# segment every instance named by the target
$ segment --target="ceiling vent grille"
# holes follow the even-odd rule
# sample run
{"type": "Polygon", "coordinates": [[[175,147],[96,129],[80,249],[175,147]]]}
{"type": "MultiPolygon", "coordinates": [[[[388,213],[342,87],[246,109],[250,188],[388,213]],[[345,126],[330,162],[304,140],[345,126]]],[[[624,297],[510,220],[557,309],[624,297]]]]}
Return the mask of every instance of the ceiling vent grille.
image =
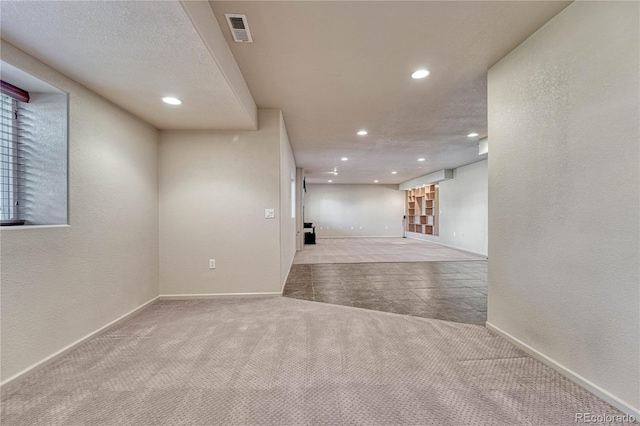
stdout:
{"type": "Polygon", "coordinates": [[[240,42],[249,43],[253,42],[250,31],[248,27],[247,19],[245,15],[239,14],[225,14],[226,19],[228,23],[231,33],[235,42],[240,42]]]}

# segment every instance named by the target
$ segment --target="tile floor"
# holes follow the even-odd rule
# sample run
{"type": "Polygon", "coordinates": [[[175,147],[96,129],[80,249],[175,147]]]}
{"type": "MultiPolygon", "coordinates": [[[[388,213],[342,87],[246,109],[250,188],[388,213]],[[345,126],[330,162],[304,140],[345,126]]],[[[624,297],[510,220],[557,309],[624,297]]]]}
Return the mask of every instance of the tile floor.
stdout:
{"type": "Polygon", "coordinates": [[[487,261],[466,261],[450,262],[370,263],[329,264],[294,264],[288,277],[284,292],[285,297],[328,303],[464,323],[481,324],[486,323],[487,297],[487,261]]]}

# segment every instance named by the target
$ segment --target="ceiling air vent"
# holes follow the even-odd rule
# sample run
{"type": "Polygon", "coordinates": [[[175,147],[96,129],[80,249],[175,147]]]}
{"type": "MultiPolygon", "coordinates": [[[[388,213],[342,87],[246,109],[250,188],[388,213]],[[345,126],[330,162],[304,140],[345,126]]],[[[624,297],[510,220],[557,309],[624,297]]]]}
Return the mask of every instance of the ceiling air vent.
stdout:
{"type": "Polygon", "coordinates": [[[237,14],[225,14],[228,24],[235,42],[247,42],[251,43],[252,41],[250,30],[249,31],[247,20],[245,15],[237,14]]]}

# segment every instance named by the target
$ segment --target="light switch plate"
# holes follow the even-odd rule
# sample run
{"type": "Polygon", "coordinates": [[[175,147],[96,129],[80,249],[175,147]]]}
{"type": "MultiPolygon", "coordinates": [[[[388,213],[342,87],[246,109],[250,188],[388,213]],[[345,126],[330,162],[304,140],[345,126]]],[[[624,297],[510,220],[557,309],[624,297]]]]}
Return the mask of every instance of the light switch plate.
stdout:
{"type": "Polygon", "coordinates": [[[274,219],[275,217],[275,209],[265,209],[265,219],[274,219]]]}

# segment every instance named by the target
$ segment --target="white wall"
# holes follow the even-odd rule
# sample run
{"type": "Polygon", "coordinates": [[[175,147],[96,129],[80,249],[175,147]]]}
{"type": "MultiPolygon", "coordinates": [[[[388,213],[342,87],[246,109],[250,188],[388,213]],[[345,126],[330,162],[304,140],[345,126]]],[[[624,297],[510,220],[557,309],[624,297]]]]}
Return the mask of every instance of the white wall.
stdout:
{"type": "Polygon", "coordinates": [[[305,191],[304,190],[304,169],[300,168],[296,168],[296,250],[302,250],[304,246],[303,223],[303,211],[305,191]]]}
{"type": "Polygon", "coordinates": [[[463,250],[483,255],[488,255],[488,160],[483,160],[454,170],[453,179],[439,182],[439,235],[435,236],[412,233],[407,233],[408,237],[435,242],[463,250]]]}
{"type": "Polygon", "coordinates": [[[69,226],[2,229],[0,236],[1,258],[1,353],[3,382],[154,298],[158,295],[158,227],[157,130],[3,41],[1,59],[69,93],[69,226]]]}
{"type": "Polygon", "coordinates": [[[399,191],[396,185],[363,185],[321,184],[307,184],[307,192],[304,199],[305,207],[304,222],[313,222],[316,227],[317,237],[377,237],[386,236],[401,237],[403,233],[402,222],[404,211],[405,196],[404,191],[399,191]]]}
{"type": "Polygon", "coordinates": [[[489,285],[488,322],[556,363],[590,382],[615,401],[640,411],[640,284],[639,114],[639,28],[640,4],[636,2],[580,2],[573,3],[490,70],[488,87],[491,158],[489,164],[489,285]]]}
{"type": "Polygon", "coordinates": [[[296,166],[295,161],[288,137],[284,120],[280,113],[280,224],[280,239],[281,289],[283,289],[296,251],[296,227],[297,217],[295,204],[292,211],[292,202],[296,204],[296,166]]]}
{"type": "Polygon", "coordinates": [[[259,127],[257,131],[162,131],[160,137],[160,292],[164,295],[180,295],[281,292],[281,240],[280,218],[282,214],[290,215],[289,207],[283,213],[280,199],[281,113],[277,110],[259,110],[259,127]],[[276,219],[265,219],[265,211],[268,207],[276,210],[276,219]],[[216,270],[208,269],[208,259],[216,259],[216,270]]]}

